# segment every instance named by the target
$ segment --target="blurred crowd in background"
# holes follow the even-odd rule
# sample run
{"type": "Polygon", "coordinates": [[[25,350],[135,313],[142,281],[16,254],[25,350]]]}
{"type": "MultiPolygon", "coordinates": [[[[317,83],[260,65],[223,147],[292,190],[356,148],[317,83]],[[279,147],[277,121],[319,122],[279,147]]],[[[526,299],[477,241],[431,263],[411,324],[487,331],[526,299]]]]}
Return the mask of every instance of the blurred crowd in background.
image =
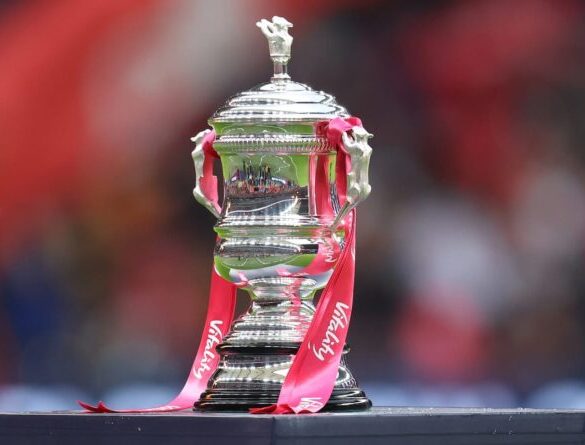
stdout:
{"type": "MultiPolygon", "coordinates": [[[[372,194],[359,210],[355,306],[350,333],[351,368],[376,405],[585,407],[585,3],[571,0],[465,1],[321,0],[317,1],[73,0],[0,1],[0,410],[75,408],[75,399],[106,399],[115,406],[165,402],[181,388],[194,356],[205,315],[214,237],[212,216],[191,197],[194,179],[189,138],[207,126],[206,119],[232,94],[268,80],[272,68],[264,38],[254,22],[280,14],[294,23],[293,57],[289,69],[293,79],[334,94],[374,135],[371,174],[372,194]]],[[[242,295],[240,311],[248,304],[242,295]]]]}

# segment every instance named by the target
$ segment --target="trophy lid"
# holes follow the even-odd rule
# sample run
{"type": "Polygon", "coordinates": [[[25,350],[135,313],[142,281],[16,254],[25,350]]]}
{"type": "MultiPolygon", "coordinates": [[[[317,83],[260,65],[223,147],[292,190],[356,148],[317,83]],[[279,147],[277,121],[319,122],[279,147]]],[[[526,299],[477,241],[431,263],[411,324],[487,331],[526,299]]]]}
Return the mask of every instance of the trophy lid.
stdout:
{"type": "Polygon", "coordinates": [[[292,81],[287,73],[287,64],[290,58],[293,37],[288,34],[288,28],[293,25],[284,18],[274,16],[272,22],[263,19],[256,24],[268,39],[270,54],[274,64],[274,74],[270,81],[238,94],[229,99],[209,120],[209,125],[231,123],[247,123],[256,124],[265,123],[312,122],[350,116],[343,106],[338,104],[333,96],[322,91],[316,91],[307,85],[292,81]]]}

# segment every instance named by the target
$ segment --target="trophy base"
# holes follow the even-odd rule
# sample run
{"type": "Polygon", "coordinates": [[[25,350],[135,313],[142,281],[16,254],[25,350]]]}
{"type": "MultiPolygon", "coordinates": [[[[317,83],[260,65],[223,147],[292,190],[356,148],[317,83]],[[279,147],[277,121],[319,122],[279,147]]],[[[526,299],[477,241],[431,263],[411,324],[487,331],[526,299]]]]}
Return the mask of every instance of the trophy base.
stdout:
{"type": "MultiPolygon", "coordinates": [[[[253,304],[249,312],[235,322],[231,331],[216,348],[221,360],[217,369],[208,382],[206,391],[202,393],[198,402],[194,406],[195,411],[247,411],[251,408],[266,407],[277,403],[280,391],[312,319],[315,310],[311,303],[305,300],[301,305],[286,301],[278,301],[274,303],[262,301],[253,304]]],[[[358,411],[370,408],[371,403],[359,387],[346,362],[346,356],[350,349],[346,345],[343,350],[336,379],[330,399],[322,409],[326,411],[358,411]]]]}
{"type": "MultiPolygon", "coordinates": [[[[251,408],[259,408],[276,404],[279,394],[279,390],[253,392],[243,393],[239,391],[217,390],[212,389],[204,392],[201,396],[199,401],[195,403],[194,410],[203,412],[218,411],[242,411],[246,412],[251,408]]],[[[349,411],[361,411],[369,409],[372,405],[370,401],[366,396],[364,392],[359,389],[352,390],[342,389],[334,389],[328,403],[322,408],[321,412],[349,411]]]]}
{"type": "MultiPolygon", "coordinates": [[[[218,346],[218,350],[222,358],[220,366],[210,381],[206,391],[202,393],[199,400],[194,405],[194,411],[247,411],[251,408],[258,408],[272,405],[277,403],[281,387],[298,349],[298,345],[289,344],[278,347],[242,348],[223,345],[218,346]]],[[[345,356],[350,351],[346,344],[341,361],[335,385],[328,403],[320,411],[360,411],[369,409],[372,405],[370,401],[358,386],[347,365],[345,356]]]]}

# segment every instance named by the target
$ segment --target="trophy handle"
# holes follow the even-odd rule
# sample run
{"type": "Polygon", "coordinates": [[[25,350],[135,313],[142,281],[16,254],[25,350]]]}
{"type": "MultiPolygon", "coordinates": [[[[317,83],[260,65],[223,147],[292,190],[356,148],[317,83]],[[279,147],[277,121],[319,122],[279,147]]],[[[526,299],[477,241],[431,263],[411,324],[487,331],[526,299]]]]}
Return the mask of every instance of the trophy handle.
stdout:
{"type": "Polygon", "coordinates": [[[220,218],[221,209],[217,201],[217,177],[213,175],[213,158],[207,154],[204,148],[206,138],[212,131],[207,129],[200,132],[191,139],[195,144],[195,148],[192,152],[192,156],[194,164],[196,177],[196,184],[193,193],[196,200],[210,211],[216,218],[220,218]]]}
{"type": "Polygon", "coordinates": [[[335,230],[348,213],[362,201],[366,199],[370,193],[371,189],[369,182],[369,165],[372,149],[369,145],[367,140],[373,136],[360,126],[353,126],[351,133],[345,131],[342,135],[342,142],[345,152],[350,156],[351,164],[350,170],[347,174],[347,186],[346,199],[331,226],[331,230],[335,230]]]}

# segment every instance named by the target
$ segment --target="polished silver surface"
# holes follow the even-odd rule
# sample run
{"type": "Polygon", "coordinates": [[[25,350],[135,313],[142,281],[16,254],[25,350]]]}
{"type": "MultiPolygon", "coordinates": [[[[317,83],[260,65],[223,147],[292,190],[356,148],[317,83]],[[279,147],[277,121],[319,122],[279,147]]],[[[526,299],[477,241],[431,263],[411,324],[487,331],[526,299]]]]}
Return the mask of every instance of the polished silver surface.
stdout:
{"type": "Polygon", "coordinates": [[[310,134],[314,132],[312,124],[316,121],[349,116],[347,110],[342,106],[338,104],[333,96],[322,91],[315,90],[307,85],[290,80],[273,81],[261,84],[249,90],[240,93],[229,99],[223,107],[219,108],[209,121],[210,125],[215,126],[219,123],[232,123],[232,125],[225,125],[219,126],[219,135],[247,135],[252,134],[258,137],[269,135],[310,134]],[[275,123],[305,123],[304,127],[297,126],[278,128],[266,124],[275,123]],[[263,124],[259,126],[242,125],[242,124],[263,124]]]}
{"type": "Polygon", "coordinates": [[[345,150],[351,157],[351,167],[350,171],[347,175],[347,192],[346,201],[333,222],[332,228],[335,229],[347,214],[362,201],[367,198],[371,191],[371,187],[369,183],[369,165],[372,149],[369,145],[367,140],[374,136],[369,133],[362,127],[355,125],[352,129],[352,134],[344,133],[342,136],[342,140],[345,150]]]}
{"type": "Polygon", "coordinates": [[[216,229],[219,236],[215,250],[215,266],[222,277],[250,291],[253,300],[265,302],[299,300],[309,298],[315,290],[322,288],[328,280],[339,256],[343,240],[343,233],[335,233],[328,228],[335,216],[337,197],[334,181],[335,154],[318,152],[303,154],[280,153],[277,147],[273,147],[273,152],[255,153],[222,154],[221,159],[224,178],[224,198],[222,211],[216,229]],[[317,267],[314,261],[318,255],[327,258],[327,262],[317,267]],[[317,190],[316,183],[321,183],[322,189],[317,190]]]}
{"type": "Polygon", "coordinates": [[[193,191],[193,195],[198,202],[204,206],[217,218],[219,218],[219,213],[212,202],[204,195],[201,189],[200,181],[203,174],[204,153],[203,150],[203,140],[207,134],[208,134],[212,131],[208,129],[200,132],[190,140],[195,143],[195,148],[192,152],[192,157],[194,164],[196,180],[196,185],[193,191]]]}
{"type": "Polygon", "coordinates": [[[288,33],[288,28],[292,26],[287,20],[280,17],[273,17],[273,22],[263,19],[256,24],[268,39],[270,54],[275,66],[275,72],[270,81],[235,95],[209,119],[209,124],[215,128],[219,139],[219,144],[239,136],[258,139],[258,145],[262,144],[264,138],[270,136],[306,137],[314,136],[314,123],[338,117],[349,117],[347,110],[336,102],[333,96],[322,91],[316,91],[307,85],[292,81],[286,71],[291,52],[292,37],[288,33]]]}
{"type": "MultiPolygon", "coordinates": [[[[289,368],[296,349],[304,339],[315,311],[312,302],[315,293],[326,285],[345,246],[345,233],[337,228],[349,211],[369,195],[368,166],[372,149],[368,144],[369,133],[359,125],[343,136],[344,147],[351,159],[351,169],[347,178],[347,202],[340,207],[336,184],[336,147],[331,146],[320,129],[324,123],[336,117],[348,117],[350,113],[330,95],[293,81],[285,74],[292,41],[287,29],[292,25],[284,19],[274,17],[272,23],[264,19],[257,23],[267,37],[276,72],[271,81],[231,97],[209,120],[216,133],[214,148],[220,156],[223,176],[223,203],[220,214],[202,193],[199,182],[203,164],[202,140],[206,133],[201,131],[193,140],[196,145],[193,156],[197,178],[194,196],[219,219],[215,227],[218,236],[214,252],[215,268],[222,277],[248,292],[252,301],[250,309],[236,321],[218,349],[221,356],[219,368],[208,384],[208,391],[239,389],[243,392],[279,388],[289,368]]],[[[358,388],[343,360],[335,388],[358,388]]]]}
{"type": "Polygon", "coordinates": [[[282,17],[274,16],[271,22],[265,19],[263,19],[256,23],[268,40],[270,55],[274,65],[274,74],[273,79],[278,80],[289,79],[287,71],[287,64],[290,59],[293,38],[288,32],[288,28],[292,27],[292,24],[282,17]]]}

